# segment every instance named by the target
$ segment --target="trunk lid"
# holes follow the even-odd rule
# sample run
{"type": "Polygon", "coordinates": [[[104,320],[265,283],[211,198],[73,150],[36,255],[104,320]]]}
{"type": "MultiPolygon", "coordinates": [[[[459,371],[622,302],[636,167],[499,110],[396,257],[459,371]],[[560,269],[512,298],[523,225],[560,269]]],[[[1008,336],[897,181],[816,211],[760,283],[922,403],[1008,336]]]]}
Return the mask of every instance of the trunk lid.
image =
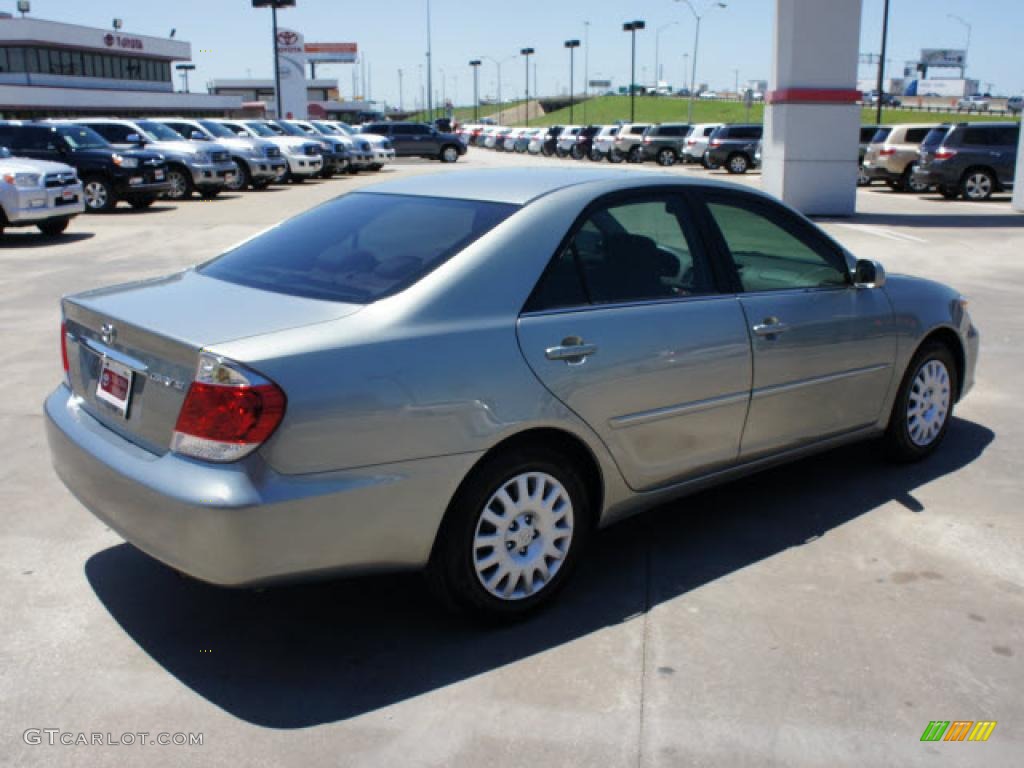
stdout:
{"type": "Polygon", "coordinates": [[[70,386],[88,413],[112,430],[149,451],[161,455],[168,450],[178,414],[196,370],[200,350],[214,344],[338,319],[357,312],[362,306],[303,298],[254,289],[207,277],[190,270],[172,276],[97,290],[65,298],[63,303],[70,386]],[[98,395],[99,380],[109,360],[123,373],[125,367],[132,373],[125,412],[98,395]]]}

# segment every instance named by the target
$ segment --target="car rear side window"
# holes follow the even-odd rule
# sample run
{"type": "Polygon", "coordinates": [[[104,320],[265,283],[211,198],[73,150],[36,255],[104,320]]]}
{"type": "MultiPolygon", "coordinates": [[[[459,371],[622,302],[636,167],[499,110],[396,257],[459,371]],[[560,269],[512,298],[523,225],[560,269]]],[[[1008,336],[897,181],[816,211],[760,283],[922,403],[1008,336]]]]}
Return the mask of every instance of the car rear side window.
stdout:
{"type": "Polygon", "coordinates": [[[492,229],[519,209],[516,205],[456,199],[362,193],[353,193],[329,202],[292,219],[247,242],[199,268],[201,274],[250,287],[309,298],[356,303],[369,303],[407,288],[492,229]]]}
{"type": "Polygon", "coordinates": [[[922,142],[931,129],[929,128],[911,128],[906,131],[905,140],[904,138],[905,143],[914,144],[918,144],[922,142]]]}
{"type": "Polygon", "coordinates": [[[785,220],[781,214],[766,206],[741,200],[713,199],[707,206],[731,254],[743,291],[754,292],[800,288],[843,287],[848,284],[848,277],[838,254],[829,254],[802,231],[805,227],[798,222],[785,220]]]}
{"type": "Polygon", "coordinates": [[[877,129],[870,140],[873,143],[881,143],[885,141],[891,133],[892,129],[891,127],[882,127],[877,129]]]}
{"type": "Polygon", "coordinates": [[[993,132],[986,127],[977,126],[979,127],[970,127],[965,130],[962,144],[970,146],[987,146],[993,144],[993,132]]]}

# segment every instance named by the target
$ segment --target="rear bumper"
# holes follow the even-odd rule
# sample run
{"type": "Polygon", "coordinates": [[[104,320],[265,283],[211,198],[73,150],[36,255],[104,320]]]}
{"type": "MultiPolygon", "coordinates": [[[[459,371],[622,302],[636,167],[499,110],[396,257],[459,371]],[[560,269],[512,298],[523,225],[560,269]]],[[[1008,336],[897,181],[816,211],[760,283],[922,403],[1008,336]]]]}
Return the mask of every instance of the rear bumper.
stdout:
{"type": "Polygon", "coordinates": [[[959,185],[959,180],[960,174],[957,172],[949,172],[942,169],[936,169],[931,167],[926,169],[916,168],[913,173],[913,181],[920,183],[935,186],[950,186],[955,187],[959,185]]]}
{"type": "Polygon", "coordinates": [[[902,178],[902,173],[893,171],[883,166],[875,165],[864,163],[863,168],[868,178],[872,180],[891,181],[898,181],[902,178]]]}
{"type": "Polygon", "coordinates": [[[345,572],[413,569],[425,565],[444,511],[457,486],[480,454],[464,454],[346,471],[296,476],[277,475],[257,454],[235,464],[213,465],[168,453],[159,457],[121,438],[84,412],[63,384],[45,402],[46,429],[53,467],[62,481],[84,506],[128,541],[156,559],[204,581],[231,586],[278,582],[345,572]]]}

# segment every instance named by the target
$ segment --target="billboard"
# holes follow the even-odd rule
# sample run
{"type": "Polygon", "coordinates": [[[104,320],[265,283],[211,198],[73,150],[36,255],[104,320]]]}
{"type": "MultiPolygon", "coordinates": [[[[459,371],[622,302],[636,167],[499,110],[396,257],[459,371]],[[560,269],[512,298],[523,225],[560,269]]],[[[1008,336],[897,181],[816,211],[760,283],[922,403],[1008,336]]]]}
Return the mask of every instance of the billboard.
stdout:
{"type": "Polygon", "coordinates": [[[357,60],[357,43],[305,43],[305,52],[307,60],[311,62],[353,63],[357,60]]]}
{"type": "Polygon", "coordinates": [[[962,49],[921,49],[921,63],[929,67],[950,68],[964,68],[966,60],[966,51],[962,49]]]}
{"type": "Polygon", "coordinates": [[[611,87],[612,81],[608,79],[590,79],[589,82],[589,88],[596,88],[607,89],[611,87]]]}

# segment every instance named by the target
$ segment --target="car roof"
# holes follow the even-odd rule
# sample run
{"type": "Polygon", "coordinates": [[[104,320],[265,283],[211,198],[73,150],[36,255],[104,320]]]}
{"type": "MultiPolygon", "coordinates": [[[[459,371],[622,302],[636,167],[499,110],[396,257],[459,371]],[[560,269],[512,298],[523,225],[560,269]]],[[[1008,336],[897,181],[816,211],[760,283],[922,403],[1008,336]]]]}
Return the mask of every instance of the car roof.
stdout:
{"type": "MultiPolygon", "coordinates": [[[[568,169],[560,168],[545,168],[484,169],[453,173],[412,176],[367,187],[363,191],[384,194],[423,196],[485,201],[523,205],[545,195],[570,187],[586,184],[605,184],[609,182],[620,182],[623,189],[658,183],[683,186],[701,186],[737,189],[737,185],[703,178],[690,178],[676,174],[641,173],[628,169],[610,168],[606,169],[594,168],[568,169]]],[[[759,195],[756,190],[746,190],[759,195]]]]}

